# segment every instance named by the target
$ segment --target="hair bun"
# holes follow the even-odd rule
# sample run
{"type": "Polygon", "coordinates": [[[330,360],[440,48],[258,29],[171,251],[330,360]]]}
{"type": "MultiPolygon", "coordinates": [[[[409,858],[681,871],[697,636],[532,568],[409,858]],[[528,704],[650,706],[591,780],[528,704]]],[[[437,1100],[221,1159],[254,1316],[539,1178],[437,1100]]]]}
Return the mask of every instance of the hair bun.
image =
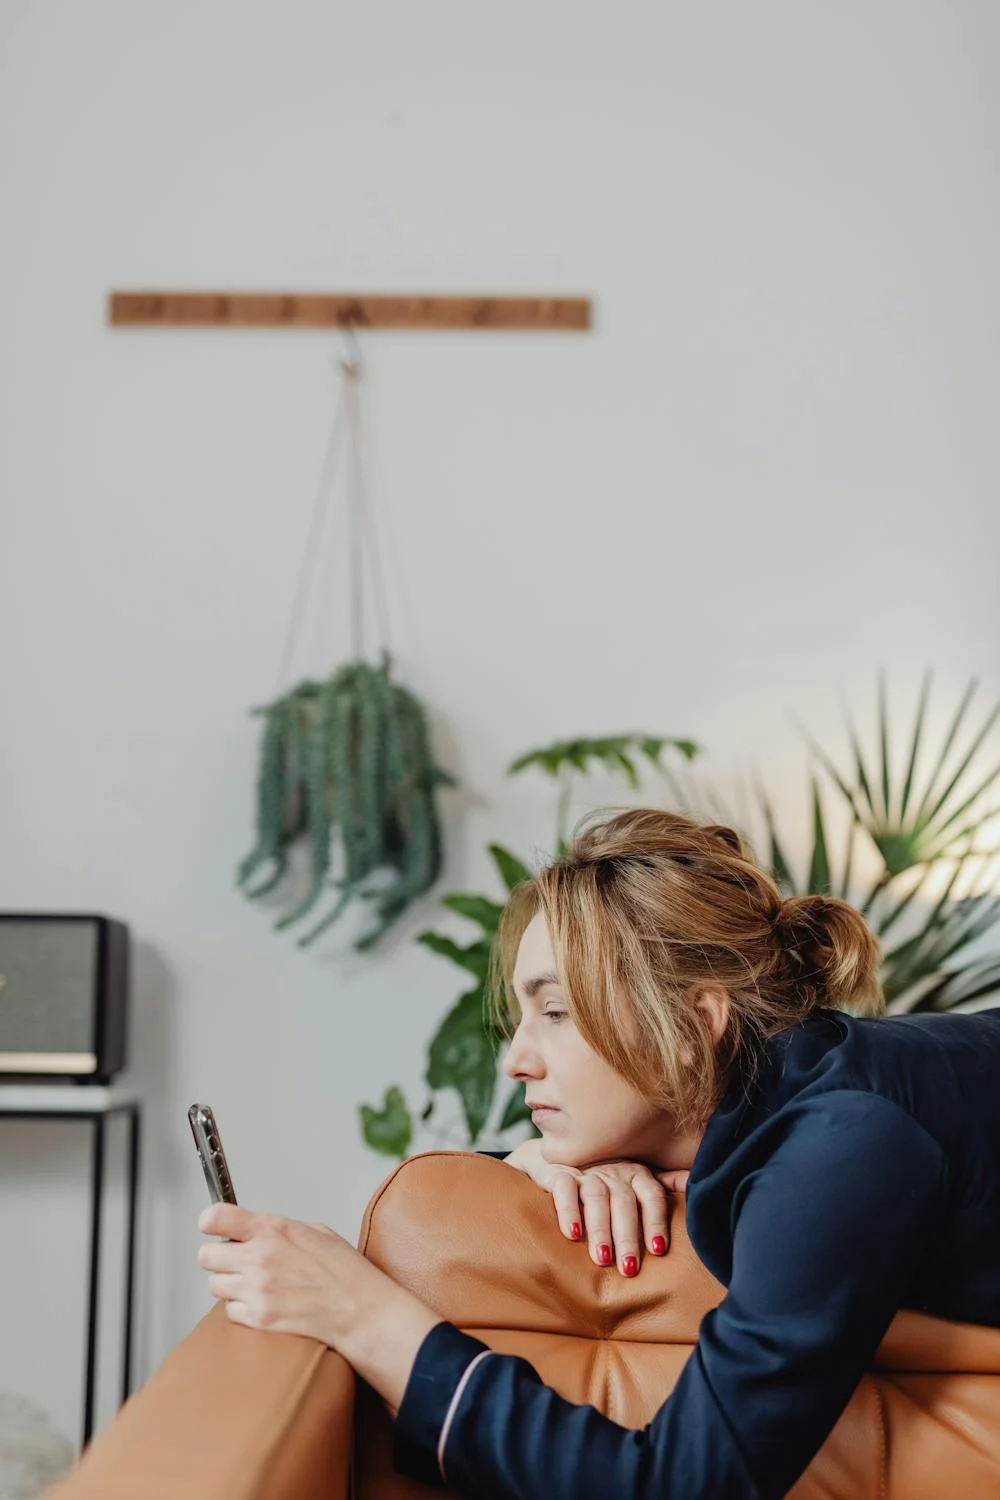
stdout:
{"type": "Polygon", "coordinates": [[[847,902],[834,896],[809,894],[787,898],[782,902],[774,921],[775,935],[800,984],[812,992],[812,1006],[849,1007],[855,1010],[881,1010],[882,998],[878,972],[881,959],[880,946],[861,914],[847,902]]]}

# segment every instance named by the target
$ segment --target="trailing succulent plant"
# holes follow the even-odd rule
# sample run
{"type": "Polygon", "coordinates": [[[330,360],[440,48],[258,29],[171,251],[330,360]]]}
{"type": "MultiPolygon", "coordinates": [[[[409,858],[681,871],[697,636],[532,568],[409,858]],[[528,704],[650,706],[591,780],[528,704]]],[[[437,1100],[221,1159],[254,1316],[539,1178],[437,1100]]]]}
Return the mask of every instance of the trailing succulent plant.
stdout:
{"type": "Polygon", "coordinates": [[[354,896],[375,902],[376,924],[354,944],[361,951],[371,947],[412,901],[432,886],[441,870],[441,838],[435,802],[436,787],[454,782],[433,760],[424,711],[416,697],[392,679],[388,655],[377,666],[361,661],[346,664],[324,681],[306,680],[255,713],[264,719],[257,779],[256,844],[237,869],[237,882],[252,900],[273,892],[288,875],[290,851],[299,843],[307,846],[311,874],[305,896],[275,926],[284,930],[312,912],[327,889],[339,892],[331,909],[298,940],[301,947],[312,942],[336,921],[354,896]]]}

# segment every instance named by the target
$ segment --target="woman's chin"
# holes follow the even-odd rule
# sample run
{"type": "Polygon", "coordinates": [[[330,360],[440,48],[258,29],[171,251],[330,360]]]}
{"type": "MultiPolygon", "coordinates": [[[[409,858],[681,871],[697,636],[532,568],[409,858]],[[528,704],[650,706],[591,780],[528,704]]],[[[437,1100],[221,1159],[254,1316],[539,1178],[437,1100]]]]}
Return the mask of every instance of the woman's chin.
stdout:
{"type": "Polygon", "coordinates": [[[569,1140],[545,1131],[539,1141],[541,1158],[549,1164],[581,1169],[587,1164],[579,1149],[569,1140]]]}
{"type": "Polygon", "coordinates": [[[624,1160],[633,1161],[642,1159],[638,1153],[631,1152],[618,1145],[609,1142],[573,1140],[569,1135],[551,1131],[543,1128],[539,1143],[540,1155],[545,1162],[552,1165],[566,1166],[580,1171],[609,1162],[624,1160]]]}

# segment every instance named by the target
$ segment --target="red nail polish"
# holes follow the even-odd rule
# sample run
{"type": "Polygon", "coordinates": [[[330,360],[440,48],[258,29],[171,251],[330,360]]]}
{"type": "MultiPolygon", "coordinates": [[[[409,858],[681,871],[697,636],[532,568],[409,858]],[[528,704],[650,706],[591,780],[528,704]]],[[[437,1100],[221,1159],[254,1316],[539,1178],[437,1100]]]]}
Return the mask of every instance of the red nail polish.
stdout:
{"type": "Polygon", "coordinates": [[[658,1255],[664,1255],[666,1252],[666,1244],[665,1239],[662,1235],[657,1235],[652,1238],[651,1244],[652,1252],[658,1255]]]}
{"type": "Polygon", "coordinates": [[[577,1222],[573,1222],[570,1227],[570,1236],[572,1240],[579,1241],[582,1237],[582,1226],[577,1222]]]}
{"type": "Polygon", "coordinates": [[[622,1267],[623,1271],[626,1276],[631,1277],[636,1275],[638,1271],[638,1261],[636,1255],[627,1255],[623,1258],[622,1267]]]}
{"type": "Polygon", "coordinates": [[[598,1256],[601,1266],[609,1266],[612,1262],[612,1253],[610,1245],[606,1244],[601,1244],[598,1248],[598,1256]]]}

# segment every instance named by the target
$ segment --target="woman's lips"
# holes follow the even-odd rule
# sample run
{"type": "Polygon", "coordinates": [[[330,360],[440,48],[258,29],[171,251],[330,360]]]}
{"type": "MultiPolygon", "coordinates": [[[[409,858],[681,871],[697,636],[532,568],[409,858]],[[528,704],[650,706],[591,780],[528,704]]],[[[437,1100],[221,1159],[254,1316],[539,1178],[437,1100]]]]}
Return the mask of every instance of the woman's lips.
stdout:
{"type": "Polygon", "coordinates": [[[531,1114],[533,1121],[553,1114],[559,1111],[554,1106],[537,1106],[532,1109],[531,1114]]]}

